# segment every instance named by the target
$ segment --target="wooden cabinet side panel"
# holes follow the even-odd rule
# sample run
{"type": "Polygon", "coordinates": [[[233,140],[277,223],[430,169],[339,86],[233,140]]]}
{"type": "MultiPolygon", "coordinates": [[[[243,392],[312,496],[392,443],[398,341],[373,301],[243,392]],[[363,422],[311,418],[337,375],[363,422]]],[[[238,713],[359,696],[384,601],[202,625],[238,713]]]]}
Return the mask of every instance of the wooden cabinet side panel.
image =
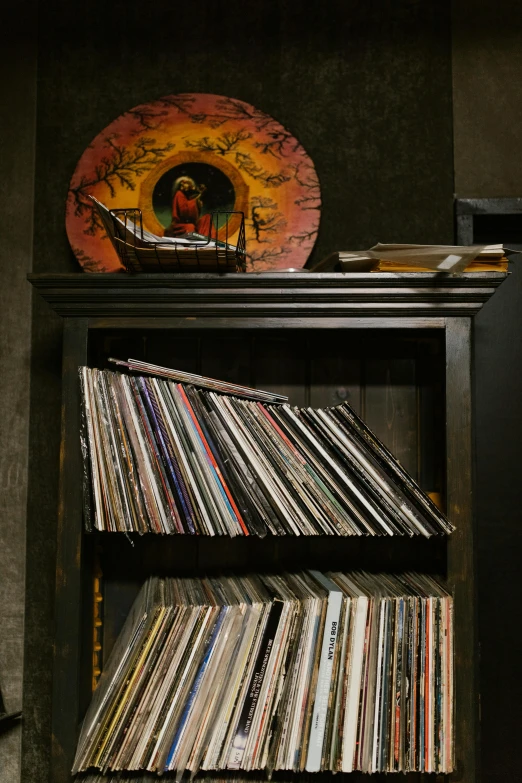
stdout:
{"type": "Polygon", "coordinates": [[[87,362],[87,349],[88,327],[86,319],[64,319],[62,381],[62,407],[57,555],[56,572],[54,665],[53,674],[53,716],[52,720],[53,740],[52,755],[53,783],[68,783],[71,778],[70,772],[76,743],[79,719],[81,639],[83,635],[81,621],[82,555],[82,486],[80,478],[82,469],[79,434],[80,426],[80,392],[77,368],[87,362]]]}
{"type": "Polygon", "coordinates": [[[455,661],[455,745],[456,770],[451,779],[462,783],[477,783],[477,731],[478,725],[476,675],[476,657],[477,653],[472,501],[472,411],[471,388],[471,341],[472,327],[470,318],[447,318],[446,333],[446,435],[448,516],[457,529],[448,539],[447,556],[448,581],[454,595],[455,661]]]}

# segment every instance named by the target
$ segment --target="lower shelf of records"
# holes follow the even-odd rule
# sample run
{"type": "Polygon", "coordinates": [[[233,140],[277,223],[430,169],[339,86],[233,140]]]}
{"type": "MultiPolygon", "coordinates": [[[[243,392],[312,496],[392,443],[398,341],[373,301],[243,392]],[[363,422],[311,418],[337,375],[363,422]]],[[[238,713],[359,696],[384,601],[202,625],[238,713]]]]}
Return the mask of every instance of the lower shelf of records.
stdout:
{"type": "Polygon", "coordinates": [[[453,600],[445,588],[431,577],[415,573],[398,575],[309,571],[274,575],[227,576],[201,579],[151,577],[143,586],[109,658],[82,726],[73,772],[92,772],[80,779],[93,783],[110,780],[120,770],[141,772],[135,780],[154,780],[157,774],[170,771],[178,780],[186,773],[241,780],[248,771],[260,771],[254,781],[277,771],[302,772],[451,772],[453,768],[453,600]]]}

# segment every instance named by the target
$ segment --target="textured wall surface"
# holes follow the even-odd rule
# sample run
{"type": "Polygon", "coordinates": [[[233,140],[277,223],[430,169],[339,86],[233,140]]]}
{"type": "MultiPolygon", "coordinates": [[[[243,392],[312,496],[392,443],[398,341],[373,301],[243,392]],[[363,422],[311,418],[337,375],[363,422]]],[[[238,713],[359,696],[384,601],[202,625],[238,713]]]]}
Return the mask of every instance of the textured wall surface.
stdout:
{"type": "Polygon", "coordinates": [[[268,0],[261,4],[236,1],[206,3],[204,9],[162,1],[148,6],[146,14],[138,1],[108,3],[95,0],[83,6],[79,19],[76,5],[60,0],[49,0],[40,23],[39,79],[38,135],[36,240],[41,268],[76,271],[63,228],[65,201],[69,179],[82,152],[98,132],[122,112],[142,102],[171,93],[195,90],[240,98],[271,114],[301,141],[315,163],[324,195],[323,215],[316,257],[346,246],[364,247],[375,241],[443,241],[452,237],[452,155],[451,56],[448,2],[402,0],[332,0],[326,9],[319,1],[303,6],[290,0],[268,0]]]}
{"type": "MultiPolygon", "coordinates": [[[[25,565],[25,533],[27,486],[31,293],[24,276],[31,270],[32,245],[36,79],[36,27],[33,2],[23,2],[28,16],[22,26],[20,17],[3,17],[3,39],[0,48],[0,71],[3,76],[0,97],[0,114],[4,118],[0,130],[0,208],[2,232],[0,247],[0,266],[2,277],[0,292],[0,398],[2,402],[0,433],[0,685],[7,712],[21,710],[22,700],[25,565]]],[[[20,775],[21,728],[17,726],[0,735],[0,783],[16,783],[20,775]]]]}
{"type": "MultiPolygon", "coordinates": [[[[475,321],[475,443],[476,447],[475,510],[477,542],[481,712],[481,766],[483,783],[501,783],[520,779],[520,763],[517,751],[522,730],[522,684],[516,673],[522,653],[522,631],[519,620],[522,597],[522,582],[520,578],[522,488],[520,480],[522,429],[522,254],[514,258],[511,274],[475,321]]],[[[522,6],[515,0],[486,0],[472,5],[466,0],[453,0],[453,69],[455,148],[455,181],[457,196],[485,198],[522,195],[521,129],[522,125],[522,6]]],[[[503,241],[499,235],[488,241],[503,241]]]]}
{"type": "Polygon", "coordinates": [[[455,183],[456,194],[460,197],[497,197],[518,196],[522,195],[522,157],[520,153],[520,130],[522,126],[522,6],[518,0],[484,0],[474,3],[464,0],[453,0],[453,83],[454,105],[455,183]]]}

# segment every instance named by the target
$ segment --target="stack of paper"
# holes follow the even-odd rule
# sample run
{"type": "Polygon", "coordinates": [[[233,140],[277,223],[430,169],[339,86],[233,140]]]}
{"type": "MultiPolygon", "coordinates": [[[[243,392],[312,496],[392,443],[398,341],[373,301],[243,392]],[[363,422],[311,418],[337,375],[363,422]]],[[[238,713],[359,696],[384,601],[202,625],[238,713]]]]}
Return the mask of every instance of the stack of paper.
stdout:
{"type": "Polygon", "coordinates": [[[337,268],[342,272],[397,271],[430,271],[455,274],[466,271],[504,271],[508,268],[503,244],[467,246],[395,244],[383,244],[379,243],[368,250],[358,251],[340,251],[332,254],[309,269],[314,272],[331,271],[337,268]]]}

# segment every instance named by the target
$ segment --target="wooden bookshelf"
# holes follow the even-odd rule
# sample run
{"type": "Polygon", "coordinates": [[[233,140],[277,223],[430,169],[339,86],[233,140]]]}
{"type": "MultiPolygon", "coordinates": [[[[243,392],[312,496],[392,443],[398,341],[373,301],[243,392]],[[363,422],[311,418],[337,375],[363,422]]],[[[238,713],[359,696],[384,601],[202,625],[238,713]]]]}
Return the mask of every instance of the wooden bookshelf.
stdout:
{"type": "MultiPolygon", "coordinates": [[[[227,568],[250,570],[274,568],[325,567],[423,570],[446,578],[455,598],[456,700],[456,772],[446,779],[475,783],[478,710],[476,675],[477,642],[472,509],[472,434],[471,375],[472,319],[507,275],[491,272],[455,276],[427,273],[345,274],[105,275],[92,274],[30,275],[29,280],[64,322],[61,474],[55,612],[55,657],[53,681],[53,782],[68,783],[80,722],[91,696],[94,668],[102,667],[140,584],[149,573],[196,573],[227,568]],[[161,537],[150,534],[131,540],[120,534],[84,534],[82,516],[82,469],[79,442],[80,403],[77,367],[83,364],[105,367],[109,356],[137,358],[288,394],[292,403],[319,407],[349,400],[425,489],[438,498],[458,530],[450,537],[430,540],[309,538],[211,539],[186,536],[161,537]]],[[[428,780],[427,775],[407,775],[408,780],[428,780]]]]}

